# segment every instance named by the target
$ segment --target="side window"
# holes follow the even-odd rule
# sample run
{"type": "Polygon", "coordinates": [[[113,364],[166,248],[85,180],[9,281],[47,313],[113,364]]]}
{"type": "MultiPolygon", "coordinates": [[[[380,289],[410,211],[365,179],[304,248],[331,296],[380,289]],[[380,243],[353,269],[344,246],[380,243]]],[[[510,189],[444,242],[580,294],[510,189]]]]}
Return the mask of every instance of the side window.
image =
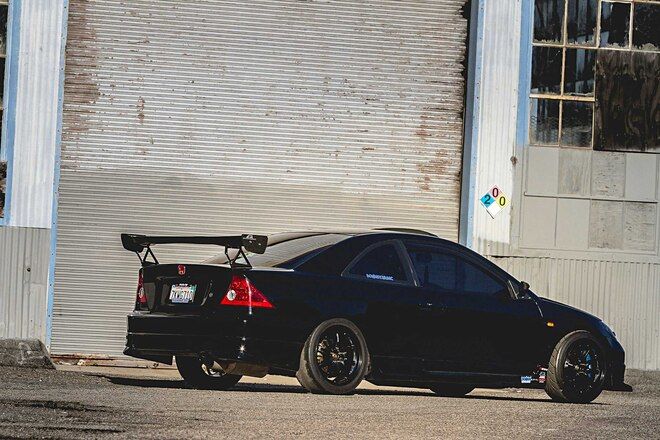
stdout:
{"type": "Polygon", "coordinates": [[[506,285],[497,280],[475,265],[453,254],[429,247],[421,247],[411,246],[408,250],[416,272],[422,286],[435,288],[449,291],[462,292],[472,294],[492,295],[506,289],[506,285]]]}
{"type": "Polygon", "coordinates": [[[375,280],[386,281],[406,281],[407,279],[405,270],[395,246],[391,244],[387,244],[374,248],[361,257],[359,261],[349,270],[349,274],[375,280]]]}

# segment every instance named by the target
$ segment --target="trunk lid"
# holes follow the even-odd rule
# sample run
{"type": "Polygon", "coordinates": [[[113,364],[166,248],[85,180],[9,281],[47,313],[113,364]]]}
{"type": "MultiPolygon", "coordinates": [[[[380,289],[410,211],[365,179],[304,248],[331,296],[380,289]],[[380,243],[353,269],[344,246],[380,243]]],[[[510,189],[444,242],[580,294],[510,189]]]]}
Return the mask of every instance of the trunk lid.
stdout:
{"type": "Polygon", "coordinates": [[[231,281],[232,275],[237,272],[226,265],[166,264],[143,267],[143,283],[149,311],[154,312],[173,314],[199,314],[212,300],[219,301],[226,292],[231,281]]]}

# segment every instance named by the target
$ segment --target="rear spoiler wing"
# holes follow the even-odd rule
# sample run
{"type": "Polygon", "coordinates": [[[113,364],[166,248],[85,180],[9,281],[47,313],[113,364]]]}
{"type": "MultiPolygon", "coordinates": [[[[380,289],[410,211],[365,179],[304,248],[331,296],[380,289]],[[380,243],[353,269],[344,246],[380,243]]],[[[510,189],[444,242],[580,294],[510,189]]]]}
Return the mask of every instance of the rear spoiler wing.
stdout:
{"type": "Polygon", "coordinates": [[[248,262],[247,266],[250,267],[249,261],[246,256],[244,251],[260,254],[264,253],[268,244],[268,237],[261,235],[247,234],[232,236],[150,236],[134,234],[121,234],[121,239],[123,247],[127,250],[137,254],[143,266],[159,263],[150,247],[153,245],[160,244],[200,244],[224,246],[226,255],[229,263],[233,266],[237,266],[236,261],[240,255],[248,262]],[[229,257],[229,249],[234,249],[238,250],[233,259],[229,257]],[[153,262],[146,260],[149,255],[153,258],[153,262]]]}

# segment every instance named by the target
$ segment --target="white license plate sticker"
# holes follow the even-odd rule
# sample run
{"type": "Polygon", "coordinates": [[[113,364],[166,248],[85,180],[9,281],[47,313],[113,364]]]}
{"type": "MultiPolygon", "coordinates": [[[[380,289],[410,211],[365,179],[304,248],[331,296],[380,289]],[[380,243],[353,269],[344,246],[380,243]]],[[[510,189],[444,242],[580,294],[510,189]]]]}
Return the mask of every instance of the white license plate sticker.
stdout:
{"type": "Polygon", "coordinates": [[[171,303],[183,304],[192,303],[194,299],[196,289],[197,285],[181,284],[172,285],[169,298],[171,303]]]}

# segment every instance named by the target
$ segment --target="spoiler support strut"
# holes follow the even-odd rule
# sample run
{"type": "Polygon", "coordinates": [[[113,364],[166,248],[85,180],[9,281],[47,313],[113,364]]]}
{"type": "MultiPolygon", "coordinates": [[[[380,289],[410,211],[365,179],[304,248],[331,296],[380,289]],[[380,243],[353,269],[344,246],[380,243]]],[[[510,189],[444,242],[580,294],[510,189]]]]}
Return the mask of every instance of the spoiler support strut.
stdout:
{"type": "Polygon", "coordinates": [[[159,244],[204,244],[224,246],[224,252],[231,267],[252,267],[245,252],[246,251],[258,254],[263,254],[268,244],[268,237],[259,235],[249,234],[245,234],[238,236],[149,236],[134,234],[121,234],[122,245],[127,250],[136,253],[143,267],[159,263],[151,248],[152,245],[159,244]],[[242,256],[245,260],[247,264],[240,264],[235,261],[242,256]],[[236,255],[232,258],[229,253],[229,249],[237,249],[236,255]],[[153,261],[147,260],[150,255],[153,261]]]}

